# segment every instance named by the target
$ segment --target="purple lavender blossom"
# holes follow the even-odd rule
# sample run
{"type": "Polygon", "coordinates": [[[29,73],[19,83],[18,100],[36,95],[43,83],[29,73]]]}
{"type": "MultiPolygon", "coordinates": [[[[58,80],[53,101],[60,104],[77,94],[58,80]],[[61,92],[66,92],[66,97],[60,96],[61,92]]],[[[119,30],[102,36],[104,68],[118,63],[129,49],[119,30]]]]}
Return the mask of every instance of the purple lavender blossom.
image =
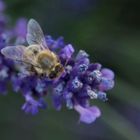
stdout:
{"type": "MultiPolygon", "coordinates": [[[[98,99],[102,101],[107,101],[107,97],[106,92],[114,87],[114,73],[110,70],[106,68],[102,68],[102,65],[98,63],[90,63],[89,56],[84,50],[80,50],[76,56],[74,56],[74,51],[75,53],[74,47],[70,44],[65,44],[63,37],[61,37],[55,40],[50,36],[46,36],[46,42],[49,49],[55,53],[59,58],[64,68],[63,72],[59,78],[51,80],[44,76],[40,76],[35,73],[31,75],[28,69],[19,65],[20,69],[16,69],[16,64],[14,65],[10,60],[4,59],[2,55],[0,55],[1,59],[0,60],[0,92],[6,93],[7,88],[2,85],[7,85],[8,80],[11,80],[12,85],[15,92],[20,92],[25,99],[25,103],[23,104],[22,109],[27,113],[31,113],[33,116],[39,112],[39,109],[45,109],[47,105],[44,99],[51,88],[52,91],[52,101],[54,106],[56,110],[61,110],[62,106],[65,104],[68,109],[73,109],[79,113],[80,117],[79,121],[83,122],[88,124],[94,122],[96,118],[100,117],[101,113],[99,108],[95,106],[90,106],[90,100],[98,99]]],[[[26,32],[26,20],[20,19],[17,24],[14,30],[14,34],[16,38],[15,44],[17,43],[19,38],[25,38],[26,32]]],[[[0,48],[2,48],[7,45],[7,44],[2,35],[0,37],[0,48]]],[[[18,41],[21,42],[23,41],[18,41]]]]}
{"type": "Polygon", "coordinates": [[[6,6],[4,2],[2,1],[4,0],[0,0],[0,12],[3,12],[5,10],[6,6]]]}
{"type": "Polygon", "coordinates": [[[49,86],[53,90],[52,97],[53,104],[56,110],[61,110],[64,103],[68,109],[75,109],[80,115],[80,121],[88,124],[94,122],[101,114],[100,109],[94,106],[90,106],[90,99],[95,100],[93,99],[98,99],[103,101],[107,101],[107,96],[105,92],[113,88],[114,84],[114,73],[108,69],[102,68],[101,64],[97,63],[90,63],[89,56],[84,50],[80,50],[76,56],[77,57],[73,57],[74,52],[74,48],[71,44],[65,45],[62,37],[55,40],[50,36],[46,36],[46,42],[51,50],[57,53],[65,70],[59,78],[53,80],[49,80],[46,76],[41,78],[36,75],[29,75],[27,70],[22,73],[17,74],[12,77],[12,81],[14,90],[21,92],[24,97],[26,101],[22,108],[26,113],[30,113],[34,115],[34,114],[38,113],[39,109],[46,105],[45,101],[40,102],[47,94],[48,90],[49,89],[45,88],[49,86]]]}
{"type": "Polygon", "coordinates": [[[79,121],[89,124],[95,121],[96,119],[96,118],[100,117],[101,113],[98,107],[94,106],[93,106],[86,108],[79,105],[75,105],[74,108],[80,115],[80,120],[79,121]]]}
{"type": "MultiPolygon", "coordinates": [[[[13,67],[12,69],[13,62],[10,60],[6,60],[2,55],[1,53],[0,56],[0,94],[5,94],[3,95],[7,94],[7,92],[8,80],[9,80],[12,73],[13,71],[13,67]]],[[[0,35],[0,49],[4,47],[5,47],[6,43],[6,40],[5,35],[1,34],[3,35],[0,35]]]]}
{"type": "Polygon", "coordinates": [[[62,49],[61,50],[59,54],[61,57],[62,58],[66,60],[71,58],[72,54],[74,53],[74,49],[71,44],[69,44],[62,49]]]}
{"type": "MultiPolygon", "coordinates": [[[[5,15],[5,7],[6,7],[4,2],[1,0],[0,3],[0,49],[4,48],[4,47],[9,45],[11,41],[11,40],[15,40],[16,37],[16,39],[22,36],[20,35],[22,34],[16,34],[16,33],[12,31],[16,29],[11,28],[7,28],[7,24],[9,24],[7,19],[8,19],[7,15],[5,15]]],[[[12,60],[6,59],[1,53],[0,55],[0,94],[4,94],[4,95],[9,91],[7,91],[9,83],[9,82],[14,77],[12,76],[16,74],[16,69],[14,64],[12,60]]],[[[21,20],[23,21],[20,20],[20,24],[24,25],[26,24],[25,21],[21,20]],[[23,22],[25,23],[22,23],[23,22]]],[[[24,41],[25,39],[25,33],[26,27],[25,27],[23,28],[22,28],[24,32],[24,41]]],[[[15,30],[19,33],[21,33],[20,28],[18,28],[15,30]]]]}
{"type": "Polygon", "coordinates": [[[16,44],[22,44],[26,41],[25,38],[26,40],[27,26],[27,20],[25,18],[21,18],[17,20],[16,25],[14,31],[14,33],[16,37],[16,44]]]}
{"type": "Polygon", "coordinates": [[[11,78],[12,85],[15,92],[20,92],[23,96],[25,98],[25,102],[22,106],[22,110],[26,111],[24,112],[26,113],[34,115],[38,113],[39,111],[39,109],[45,109],[47,105],[48,104],[44,101],[43,97],[47,95],[47,90],[46,86],[47,88],[49,84],[49,82],[45,80],[47,79],[41,79],[36,76],[31,76],[26,73],[20,73],[16,74],[13,74],[11,78]]]}
{"type": "MultiPolygon", "coordinates": [[[[107,99],[105,91],[110,90],[114,85],[114,74],[111,70],[107,69],[102,69],[102,68],[101,64],[97,63],[90,63],[89,56],[86,52],[82,50],[77,54],[75,58],[71,56],[74,52],[74,47],[73,49],[69,49],[69,45],[67,45],[63,47],[65,48],[60,49],[59,57],[66,60],[63,62],[63,66],[66,63],[64,62],[68,60],[67,66],[66,64],[65,69],[65,71],[63,75],[56,81],[54,81],[54,86],[53,91],[54,89],[53,96],[56,98],[53,98],[54,106],[58,111],[58,109],[60,110],[63,103],[64,101],[65,103],[67,108],[70,109],[75,109],[79,114],[80,112],[80,121],[87,123],[91,123],[95,121],[95,119],[99,117],[101,113],[100,114],[100,110],[96,107],[90,107],[90,99],[98,99],[104,101],[108,100],[107,99]],[[72,50],[73,51],[68,51],[68,50],[72,50]],[[71,57],[67,57],[67,55],[69,56],[71,57]]],[[[70,48],[72,47],[71,45],[70,48]]]]}
{"type": "Polygon", "coordinates": [[[25,99],[26,101],[22,107],[22,111],[23,110],[27,113],[31,113],[33,115],[37,114],[39,112],[39,108],[44,108],[45,109],[46,108],[46,104],[45,104],[43,99],[41,97],[39,100],[35,100],[32,96],[29,95],[32,93],[29,93],[25,95],[25,99]]]}
{"type": "MultiPolygon", "coordinates": [[[[3,95],[7,94],[7,87],[8,83],[7,81],[9,80],[11,67],[10,67],[9,63],[2,55],[1,53],[0,55],[0,94],[4,94],[3,95]]],[[[1,50],[4,46],[5,47],[6,44],[8,39],[7,35],[5,34],[6,26],[7,18],[4,13],[3,13],[5,9],[5,5],[3,1],[0,1],[0,13],[1,11],[0,16],[0,48],[1,50]]]]}

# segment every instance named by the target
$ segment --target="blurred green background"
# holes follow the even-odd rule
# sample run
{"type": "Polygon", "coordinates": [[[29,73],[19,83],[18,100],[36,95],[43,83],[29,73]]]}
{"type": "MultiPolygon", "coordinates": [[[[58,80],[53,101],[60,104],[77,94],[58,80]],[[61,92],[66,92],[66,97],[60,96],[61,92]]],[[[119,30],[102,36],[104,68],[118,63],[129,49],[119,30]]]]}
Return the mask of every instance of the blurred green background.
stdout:
{"type": "Polygon", "coordinates": [[[46,110],[41,112],[36,116],[25,115],[20,108],[24,101],[22,97],[18,94],[10,93],[6,96],[0,96],[0,139],[3,140],[75,140],[86,140],[84,139],[93,140],[140,140],[140,86],[139,88],[140,80],[140,0],[5,0],[7,7],[6,13],[11,16],[14,22],[18,17],[32,18],[36,19],[41,25],[45,33],[49,34],[56,38],[60,36],[64,36],[67,43],[71,43],[75,46],[76,50],[83,49],[87,51],[90,55],[91,60],[94,62],[100,62],[105,67],[109,67],[115,72],[116,76],[115,82],[116,82],[115,88],[108,93],[109,101],[105,103],[98,101],[94,101],[91,103],[99,106],[102,112],[102,116],[94,123],[89,125],[79,124],[77,122],[79,116],[76,112],[67,110],[65,108],[58,112],[53,109],[49,100],[49,108],[46,110]]]}

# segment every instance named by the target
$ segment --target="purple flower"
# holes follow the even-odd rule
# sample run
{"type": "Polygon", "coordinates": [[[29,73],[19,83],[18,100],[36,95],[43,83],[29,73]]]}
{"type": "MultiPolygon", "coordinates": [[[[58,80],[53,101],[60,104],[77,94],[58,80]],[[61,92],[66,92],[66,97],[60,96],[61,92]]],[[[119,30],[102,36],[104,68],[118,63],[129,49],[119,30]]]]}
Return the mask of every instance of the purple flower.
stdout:
{"type": "Polygon", "coordinates": [[[105,68],[104,67],[101,71],[103,77],[105,77],[110,80],[113,80],[115,76],[114,77],[114,72],[112,70],[105,68]]]}
{"type": "MultiPolygon", "coordinates": [[[[98,99],[103,101],[107,101],[107,96],[105,92],[102,92],[112,88],[114,84],[114,74],[111,70],[107,69],[102,69],[102,68],[101,64],[97,63],[90,63],[89,59],[89,55],[84,51],[83,50],[79,51],[79,52],[75,58],[71,55],[74,53],[70,53],[67,50],[62,48],[62,50],[60,50],[59,57],[65,59],[66,61],[68,57],[69,58],[67,63],[65,67],[65,71],[63,75],[56,81],[54,81],[54,87],[55,85],[54,92],[54,97],[53,101],[56,109],[60,110],[62,106],[62,103],[65,102],[67,108],[70,109],[74,109],[79,112],[81,116],[80,119],[82,122],[89,123],[93,122],[94,120],[100,116],[100,112],[98,108],[96,107],[90,107],[89,104],[90,99],[98,99]],[[66,56],[69,55],[69,57],[66,56]]],[[[62,61],[63,65],[65,64],[65,60],[64,62],[62,61]]]]}
{"type": "Polygon", "coordinates": [[[15,43],[16,45],[19,44],[17,45],[25,43],[26,39],[25,41],[26,37],[27,31],[27,20],[25,18],[21,18],[19,19],[18,19],[15,26],[14,31],[13,31],[16,38],[16,41],[15,43]]]}
{"type": "MultiPolygon", "coordinates": [[[[65,44],[63,37],[59,37],[59,38],[55,40],[50,36],[46,36],[45,38],[48,48],[55,53],[60,60],[64,70],[58,78],[54,79],[50,79],[45,75],[40,75],[35,72],[31,74],[29,70],[22,65],[18,65],[18,69],[16,69],[17,64],[11,61],[4,59],[2,55],[0,55],[0,92],[7,93],[7,87],[8,81],[11,81],[13,88],[15,92],[19,92],[25,98],[25,102],[22,108],[25,112],[34,115],[38,113],[40,109],[46,109],[46,103],[43,98],[46,98],[48,92],[51,91],[52,101],[55,109],[60,111],[64,104],[68,109],[73,109],[77,111],[80,115],[80,121],[89,124],[95,121],[99,116],[100,118],[101,113],[98,107],[94,106],[90,106],[90,100],[96,100],[107,101],[107,96],[106,92],[114,87],[114,73],[110,70],[106,68],[102,68],[102,65],[98,63],[91,63],[88,54],[84,50],[80,50],[77,55],[74,55],[74,47],[70,44],[65,44]]],[[[26,19],[22,18],[17,21],[17,24],[14,30],[13,38],[9,35],[10,40],[16,37],[14,44],[21,43],[25,43],[26,30],[27,26],[26,19]],[[25,40],[22,42],[21,37],[25,40]]],[[[0,37],[0,47],[1,49],[8,44],[3,34],[0,37]]]]}
{"type": "MultiPolygon", "coordinates": [[[[0,94],[4,94],[4,96],[7,92],[8,82],[10,79],[11,75],[13,71],[12,66],[13,62],[12,64],[11,61],[5,59],[1,53],[0,56],[0,94]]],[[[4,35],[0,35],[0,48],[3,48],[6,44],[6,40],[4,35]]]]}
{"type": "Polygon", "coordinates": [[[99,90],[102,91],[106,91],[112,89],[114,86],[114,75],[113,71],[112,71],[109,69],[105,68],[101,70],[102,76],[102,78],[99,86],[99,90]]]}
{"type": "Polygon", "coordinates": [[[69,89],[69,90],[73,92],[77,92],[81,90],[79,89],[82,89],[83,85],[82,81],[79,80],[78,77],[75,77],[71,82],[70,80],[69,89]]]}
{"type": "Polygon", "coordinates": [[[27,29],[27,20],[25,18],[21,18],[17,20],[15,28],[15,35],[18,37],[25,38],[26,37],[27,29]]]}
{"type": "MultiPolygon", "coordinates": [[[[7,92],[7,91],[9,84],[9,80],[10,82],[13,76],[14,74],[15,76],[16,70],[15,66],[13,62],[14,61],[4,58],[4,57],[1,53],[0,56],[0,93],[2,94],[6,94],[7,92]]],[[[1,11],[0,16],[0,49],[4,48],[5,46],[9,46],[10,43],[8,42],[13,42],[11,41],[15,40],[15,37],[18,38],[20,37],[18,35],[12,32],[15,29],[11,28],[7,28],[7,25],[9,20],[6,19],[8,19],[7,14],[6,16],[4,12],[6,5],[5,7],[5,3],[1,0],[0,3],[0,13],[1,11]]],[[[23,29],[22,29],[25,33],[26,27],[23,29]]],[[[19,27],[21,28],[24,26],[20,27],[22,26],[19,27]]],[[[16,91],[18,90],[17,88],[16,91]]]]}
{"type": "Polygon", "coordinates": [[[60,52],[60,56],[64,59],[67,60],[71,58],[72,54],[74,53],[74,49],[72,45],[70,44],[66,45],[60,52]]]}
{"type": "Polygon", "coordinates": [[[39,108],[46,108],[46,103],[45,105],[44,100],[41,99],[37,100],[33,99],[33,97],[29,95],[32,93],[28,93],[30,94],[25,95],[25,99],[26,101],[22,107],[22,111],[23,110],[27,113],[31,113],[33,115],[37,114],[39,110],[39,108]]]}
{"type": "Polygon", "coordinates": [[[0,0],[0,12],[3,12],[5,10],[6,6],[4,2],[2,1],[4,0],[0,0]]]}
{"type": "MultiPolygon", "coordinates": [[[[56,108],[58,107],[60,111],[63,102],[67,103],[65,104],[68,109],[76,108],[74,109],[79,112],[81,115],[80,119],[82,122],[89,123],[93,122],[96,118],[100,116],[100,112],[98,108],[94,107],[90,107],[89,104],[90,99],[98,99],[103,101],[107,101],[107,97],[105,92],[102,91],[106,90],[104,91],[111,89],[113,86],[114,80],[114,76],[112,71],[107,69],[102,69],[102,68],[101,64],[97,63],[90,63],[89,58],[89,56],[85,51],[81,50],[74,59],[72,55],[69,59],[65,68],[65,72],[62,77],[61,77],[56,81],[57,85],[54,90],[54,95],[56,95],[56,87],[57,89],[57,97],[54,102],[56,102],[55,107],[56,108]]],[[[60,53],[59,56],[65,58],[67,57],[63,57],[63,53],[60,53]]],[[[65,51],[65,56],[70,53],[69,52],[65,51]]]]}
{"type": "Polygon", "coordinates": [[[111,80],[103,77],[101,80],[99,87],[99,90],[102,91],[106,91],[112,89],[114,86],[114,80],[111,80]]]}
{"type": "Polygon", "coordinates": [[[99,117],[100,117],[101,113],[98,107],[94,106],[93,106],[86,108],[83,107],[78,104],[79,105],[75,105],[74,108],[80,115],[80,121],[85,123],[89,124],[93,122],[99,117]]]}
{"type": "Polygon", "coordinates": [[[97,95],[97,98],[105,102],[106,101],[108,100],[107,96],[105,92],[99,91],[97,95]]]}
{"type": "Polygon", "coordinates": [[[46,41],[47,44],[50,50],[54,50],[62,48],[65,46],[64,42],[64,38],[62,37],[60,37],[55,40],[49,35],[45,37],[46,41]]]}
{"type": "Polygon", "coordinates": [[[53,105],[57,111],[61,110],[62,104],[62,100],[61,96],[53,95],[52,99],[53,103],[53,105]]]}

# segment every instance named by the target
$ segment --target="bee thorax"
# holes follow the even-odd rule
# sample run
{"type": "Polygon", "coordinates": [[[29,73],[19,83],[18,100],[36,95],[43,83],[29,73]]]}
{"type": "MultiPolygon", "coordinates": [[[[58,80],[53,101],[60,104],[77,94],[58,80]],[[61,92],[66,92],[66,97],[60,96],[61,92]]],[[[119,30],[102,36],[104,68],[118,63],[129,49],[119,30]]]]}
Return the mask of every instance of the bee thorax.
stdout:
{"type": "Polygon", "coordinates": [[[53,67],[55,65],[56,61],[55,55],[51,52],[50,54],[50,51],[43,51],[39,53],[38,56],[37,60],[39,64],[40,64],[42,68],[46,68],[49,69],[53,67]]]}

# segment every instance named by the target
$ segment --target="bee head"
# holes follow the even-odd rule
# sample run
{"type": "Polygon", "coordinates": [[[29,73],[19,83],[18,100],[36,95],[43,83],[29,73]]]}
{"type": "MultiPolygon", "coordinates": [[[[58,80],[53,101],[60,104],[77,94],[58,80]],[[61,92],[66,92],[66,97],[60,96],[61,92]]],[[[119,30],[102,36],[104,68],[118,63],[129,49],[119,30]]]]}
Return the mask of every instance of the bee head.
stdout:
{"type": "Polygon", "coordinates": [[[62,64],[59,63],[55,65],[54,69],[50,72],[49,77],[51,79],[53,79],[57,77],[62,73],[64,69],[62,65],[62,64]]]}
{"type": "Polygon", "coordinates": [[[58,63],[57,63],[55,67],[55,71],[56,73],[60,73],[63,72],[64,69],[62,64],[58,63]]]}

